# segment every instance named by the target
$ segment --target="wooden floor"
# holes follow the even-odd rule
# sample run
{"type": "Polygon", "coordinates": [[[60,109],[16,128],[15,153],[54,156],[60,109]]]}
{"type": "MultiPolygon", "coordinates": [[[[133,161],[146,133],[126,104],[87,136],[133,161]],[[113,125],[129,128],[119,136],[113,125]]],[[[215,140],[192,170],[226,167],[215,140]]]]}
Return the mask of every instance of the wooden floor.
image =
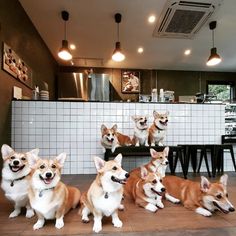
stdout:
{"type": "MultiPolygon", "coordinates": [[[[123,223],[123,227],[119,229],[113,227],[110,218],[104,218],[103,223],[103,229],[101,233],[93,235],[144,235],[149,236],[157,235],[161,236],[166,235],[170,236],[201,235],[216,235],[228,235],[226,236],[236,235],[236,213],[234,212],[226,215],[222,213],[218,212],[211,217],[207,218],[199,215],[182,207],[181,205],[174,205],[166,201],[164,201],[165,208],[157,211],[156,213],[151,213],[143,209],[136,206],[126,198],[124,201],[125,207],[125,211],[118,213],[123,223]]],[[[26,219],[23,214],[16,218],[12,219],[7,218],[12,209],[12,204],[4,198],[3,190],[0,190],[0,235],[4,236],[15,235],[13,236],[51,235],[88,235],[93,234],[92,229],[93,222],[92,220],[87,224],[82,224],[80,215],[78,215],[78,208],[68,213],[65,218],[65,226],[60,231],[54,227],[55,221],[47,221],[43,229],[35,231],[32,230],[33,225],[36,221],[36,217],[30,219],[26,219]]],[[[79,187],[82,191],[86,190],[91,182],[94,178],[94,175],[67,175],[69,176],[63,176],[63,182],[79,187]]],[[[236,206],[236,173],[229,173],[229,185],[228,190],[231,202],[236,206]]],[[[199,180],[199,175],[189,177],[195,180],[199,180]]],[[[214,181],[219,178],[219,176],[212,180],[214,181]]]]}

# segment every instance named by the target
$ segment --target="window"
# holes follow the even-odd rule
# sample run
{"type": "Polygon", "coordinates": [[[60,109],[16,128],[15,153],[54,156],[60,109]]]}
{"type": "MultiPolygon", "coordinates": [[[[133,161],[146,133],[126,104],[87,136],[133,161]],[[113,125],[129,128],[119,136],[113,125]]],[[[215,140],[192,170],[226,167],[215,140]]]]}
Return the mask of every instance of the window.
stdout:
{"type": "Polygon", "coordinates": [[[207,81],[207,94],[215,96],[217,100],[227,101],[231,101],[233,98],[233,90],[234,86],[233,82],[217,81],[207,81]]]}

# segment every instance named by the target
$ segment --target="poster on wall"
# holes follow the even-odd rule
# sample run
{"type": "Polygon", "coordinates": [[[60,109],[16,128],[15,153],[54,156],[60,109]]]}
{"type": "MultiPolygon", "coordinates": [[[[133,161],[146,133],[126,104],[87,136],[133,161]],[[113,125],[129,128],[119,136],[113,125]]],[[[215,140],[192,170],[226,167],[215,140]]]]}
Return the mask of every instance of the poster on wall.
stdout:
{"type": "Polygon", "coordinates": [[[121,85],[122,93],[139,93],[140,91],[140,71],[122,71],[121,80],[121,85]]]}
{"type": "Polygon", "coordinates": [[[30,67],[10,48],[6,43],[3,43],[3,52],[2,65],[2,69],[7,72],[30,88],[32,88],[32,71],[30,67]]]}

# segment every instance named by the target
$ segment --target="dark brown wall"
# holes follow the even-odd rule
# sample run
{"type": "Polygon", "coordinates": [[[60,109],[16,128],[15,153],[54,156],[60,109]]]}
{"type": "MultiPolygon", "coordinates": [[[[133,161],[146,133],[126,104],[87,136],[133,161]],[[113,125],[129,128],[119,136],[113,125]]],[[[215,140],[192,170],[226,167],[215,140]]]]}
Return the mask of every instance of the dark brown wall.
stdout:
{"type": "MultiPolygon", "coordinates": [[[[2,43],[4,42],[10,46],[28,65],[33,70],[33,84],[36,84],[43,88],[43,81],[47,82],[49,86],[50,94],[51,99],[55,97],[55,78],[57,65],[51,54],[30,20],[24,11],[18,0],[0,0],[0,53],[1,51],[0,61],[2,66],[2,43]]],[[[0,142],[0,146],[4,143],[10,144],[10,118],[12,91],[13,86],[21,87],[23,91],[23,95],[31,97],[32,91],[0,68],[0,73],[0,142]]]]}

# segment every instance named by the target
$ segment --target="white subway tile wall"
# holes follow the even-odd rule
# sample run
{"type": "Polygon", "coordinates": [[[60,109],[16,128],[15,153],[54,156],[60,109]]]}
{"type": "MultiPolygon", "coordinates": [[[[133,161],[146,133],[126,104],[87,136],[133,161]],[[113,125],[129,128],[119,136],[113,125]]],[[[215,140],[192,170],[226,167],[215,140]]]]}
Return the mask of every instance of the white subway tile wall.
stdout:
{"type": "MultiPolygon", "coordinates": [[[[25,151],[35,148],[40,148],[40,157],[52,157],[62,152],[66,152],[68,155],[63,171],[64,174],[92,174],[96,172],[92,157],[96,155],[103,157],[103,153],[100,142],[101,135],[100,128],[102,124],[110,127],[117,123],[119,132],[132,136],[133,132],[134,124],[131,118],[132,115],[147,115],[150,126],[153,121],[153,109],[161,113],[168,110],[170,114],[168,127],[166,137],[164,143],[170,146],[181,144],[220,144],[221,140],[221,136],[225,131],[224,105],[216,104],[162,104],[140,103],[113,103],[91,102],[64,102],[42,101],[12,101],[12,145],[16,150],[25,151]]],[[[136,158],[123,158],[123,164],[124,168],[129,170],[149,161],[150,157],[138,157],[136,158]]],[[[233,170],[231,158],[227,156],[225,163],[225,170],[233,170]]],[[[203,162],[201,171],[205,171],[205,167],[203,162]]],[[[182,170],[177,165],[177,172],[182,170]]]]}

